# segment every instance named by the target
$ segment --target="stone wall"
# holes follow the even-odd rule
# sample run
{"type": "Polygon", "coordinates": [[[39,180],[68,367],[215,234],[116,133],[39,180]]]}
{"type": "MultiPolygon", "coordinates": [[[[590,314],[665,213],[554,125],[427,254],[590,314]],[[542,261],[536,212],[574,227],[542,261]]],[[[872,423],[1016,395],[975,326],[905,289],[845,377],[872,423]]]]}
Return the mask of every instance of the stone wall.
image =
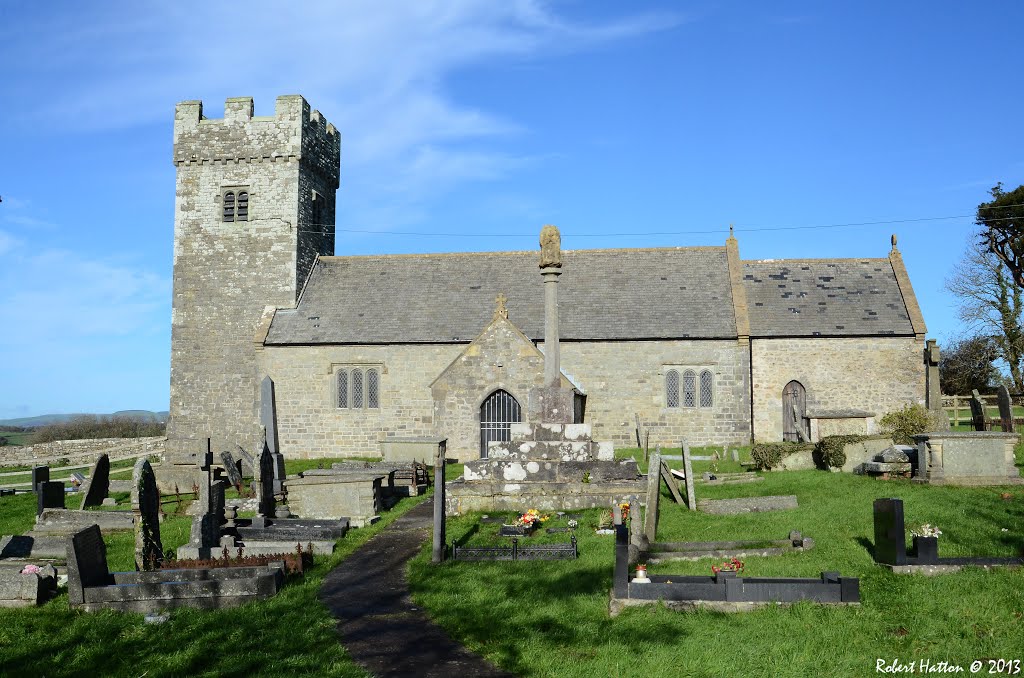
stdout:
{"type": "Polygon", "coordinates": [[[168,454],[196,451],[208,435],[217,449],[233,449],[236,443],[252,451],[260,437],[257,414],[258,392],[253,337],[265,305],[292,307],[317,254],[333,254],[335,192],[338,184],[339,134],[299,96],[278,97],[274,117],[253,117],[251,98],[228,99],[223,120],[203,119],[201,102],[185,102],[177,106],[174,129],[174,162],[177,167],[174,244],[170,419],[168,429],[168,454]],[[230,187],[248,191],[248,221],[223,222],[222,194],[230,187]]]}
{"type": "Polygon", "coordinates": [[[923,403],[925,394],[925,373],[922,355],[924,343],[911,337],[873,337],[865,338],[758,339],[751,341],[754,425],[754,438],[758,441],[781,441],[783,436],[782,393],[787,382],[797,380],[806,388],[807,410],[858,410],[876,413],[876,421],[889,412],[913,403],[923,403]]]}
{"type": "MultiPolygon", "coordinates": [[[[362,346],[266,346],[256,352],[261,377],[268,374],[275,382],[280,448],[287,458],[378,456],[381,436],[449,438],[448,457],[466,460],[479,457],[479,404],[492,391],[503,387],[519,400],[525,414],[529,386],[543,373],[543,359],[532,349],[496,335],[479,354],[462,356],[467,344],[362,346]],[[337,409],[334,373],[341,367],[379,368],[380,372],[380,409],[337,409]],[[438,378],[457,359],[474,364],[474,368],[438,378]]],[[[749,388],[746,347],[733,340],[684,340],[676,341],[561,343],[562,368],[587,392],[586,422],[592,424],[594,440],[614,442],[618,447],[635,445],[635,412],[651,433],[651,445],[677,446],[683,438],[692,444],[741,444],[749,439],[749,388]],[[715,374],[713,407],[667,408],[665,400],[665,366],[708,368],[715,374]]]]}
{"type": "Polygon", "coordinates": [[[127,457],[146,452],[162,454],[164,450],[165,437],[147,437],[143,438],[118,438],[57,441],[27,446],[8,446],[0,447],[0,466],[9,465],[25,465],[34,461],[49,462],[67,458],[73,463],[93,463],[100,454],[107,453],[112,458],[127,457]]]}

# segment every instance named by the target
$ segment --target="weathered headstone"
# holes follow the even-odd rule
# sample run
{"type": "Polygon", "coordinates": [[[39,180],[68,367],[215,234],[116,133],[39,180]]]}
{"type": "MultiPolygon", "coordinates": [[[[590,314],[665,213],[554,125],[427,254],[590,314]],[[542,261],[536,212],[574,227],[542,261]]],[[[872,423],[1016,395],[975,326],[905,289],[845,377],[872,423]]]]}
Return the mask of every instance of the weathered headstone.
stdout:
{"type": "Polygon", "coordinates": [[[36,466],[32,468],[32,475],[31,479],[33,491],[38,492],[38,486],[39,484],[50,480],[50,467],[45,465],[43,466],[36,466]]]}
{"type": "Polygon", "coordinates": [[[661,475],[669,489],[675,503],[679,504],[684,502],[679,490],[678,484],[676,480],[672,475],[668,466],[664,461],[660,465],[661,475]]]}
{"type": "Polygon", "coordinates": [[[980,394],[977,389],[972,391],[972,396],[970,400],[970,405],[972,416],[972,420],[975,431],[986,431],[984,405],[981,399],[980,394]]]}
{"type": "Polygon", "coordinates": [[[274,382],[269,376],[265,376],[261,383],[260,398],[260,423],[264,427],[266,443],[272,454],[278,454],[278,443],[276,421],[276,411],[274,382]]]}
{"type": "Polygon", "coordinates": [[[692,462],[688,443],[685,441],[681,444],[682,450],[684,466],[686,497],[687,506],[691,510],[696,510],[696,499],[695,495],[692,462]]]}
{"type": "Polygon", "coordinates": [[[98,525],[93,525],[73,535],[68,539],[67,550],[68,600],[70,606],[79,606],[84,604],[84,587],[108,585],[111,581],[106,558],[106,549],[98,525]]]}
{"type": "Polygon", "coordinates": [[[929,410],[938,411],[942,411],[942,404],[940,384],[940,372],[939,368],[940,360],[940,350],[935,340],[931,339],[926,341],[925,355],[926,375],[926,395],[927,407],[929,410]]]}
{"type": "Polygon", "coordinates": [[[433,527],[432,562],[439,563],[445,560],[446,530],[445,505],[445,475],[446,453],[446,439],[439,442],[434,461],[434,480],[435,492],[433,510],[433,527]]]}
{"type": "Polygon", "coordinates": [[[107,454],[101,454],[95,463],[83,488],[83,497],[79,508],[83,510],[88,507],[102,505],[109,492],[110,476],[110,462],[107,454]]]}
{"type": "Polygon", "coordinates": [[[143,457],[136,462],[133,472],[132,508],[135,524],[135,557],[137,570],[146,571],[159,569],[163,559],[163,549],[159,529],[160,495],[152,467],[148,459],[143,457]]]}
{"type": "Polygon", "coordinates": [[[221,454],[221,460],[227,474],[230,485],[241,491],[242,487],[243,479],[236,462],[231,453],[224,450],[221,454]]]}
{"type": "Polygon", "coordinates": [[[648,481],[646,500],[644,527],[644,533],[649,542],[654,542],[656,538],[660,493],[660,478],[661,456],[656,452],[650,458],[647,477],[648,481]]]}
{"type": "Polygon", "coordinates": [[[266,521],[275,517],[275,499],[273,486],[274,468],[273,456],[265,444],[258,458],[255,477],[255,484],[257,489],[258,505],[257,511],[258,515],[253,520],[252,527],[266,527],[266,521]]]}
{"type": "Polygon", "coordinates": [[[43,481],[36,486],[37,500],[37,516],[41,515],[45,509],[61,509],[65,508],[65,486],[63,482],[49,481],[43,481]]]}
{"type": "Polygon", "coordinates": [[[242,474],[249,477],[255,477],[256,469],[256,462],[252,455],[239,445],[235,445],[240,456],[242,474]]]}
{"type": "Polygon", "coordinates": [[[1002,428],[1002,432],[1014,433],[1015,431],[1012,402],[1008,388],[1004,385],[1000,385],[997,390],[998,405],[999,409],[1002,428]]]}

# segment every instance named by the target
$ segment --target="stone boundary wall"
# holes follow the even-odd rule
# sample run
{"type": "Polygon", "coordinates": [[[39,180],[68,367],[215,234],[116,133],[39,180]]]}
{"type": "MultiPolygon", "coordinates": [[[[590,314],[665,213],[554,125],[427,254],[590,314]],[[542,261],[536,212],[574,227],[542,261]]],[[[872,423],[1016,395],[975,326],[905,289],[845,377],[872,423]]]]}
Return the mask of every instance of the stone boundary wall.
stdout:
{"type": "Polygon", "coordinates": [[[166,437],[159,437],[87,439],[49,442],[28,446],[7,446],[0,448],[0,467],[9,466],[27,465],[35,462],[46,463],[66,458],[73,463],[78,462],[91,463],[102,453],[106,453],[113,459],[131,456],[147,452],[163,454],[166,437]]]}

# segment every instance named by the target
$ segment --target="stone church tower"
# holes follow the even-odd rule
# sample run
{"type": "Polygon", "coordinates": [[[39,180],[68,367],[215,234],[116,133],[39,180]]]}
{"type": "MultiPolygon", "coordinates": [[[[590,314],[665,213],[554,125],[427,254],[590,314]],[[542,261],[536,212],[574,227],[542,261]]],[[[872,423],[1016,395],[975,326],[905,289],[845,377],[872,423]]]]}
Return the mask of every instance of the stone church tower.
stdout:
{"type": "Polygon", "coordinates": [[[204,439],[210,436],[215,450],[234,450],[236,443],[251,452],[261,439],[257,413],[259,390],[254,339],[266,307],[293,308],[318,255],[332,255],[335,242],[335,194],[339,184],[340,134],[299,95],[277,97],[274,117],[254,117],[252,98],[228,98],[223,119],[204,119],[200,100],[179,103],[175,112],[173,161],[177,169],[175,207],[170,405],[167,452],[171,458],[200,450],[204,439]]]}

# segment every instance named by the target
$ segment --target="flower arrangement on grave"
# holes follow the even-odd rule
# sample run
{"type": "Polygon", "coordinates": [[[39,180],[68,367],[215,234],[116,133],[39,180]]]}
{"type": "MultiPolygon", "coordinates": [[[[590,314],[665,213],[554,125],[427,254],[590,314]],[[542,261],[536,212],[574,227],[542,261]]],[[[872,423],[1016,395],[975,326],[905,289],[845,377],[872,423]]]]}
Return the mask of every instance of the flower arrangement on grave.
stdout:
{"type": "Polygon", "coordinates": [[[519,516],[513,524],[524,527],[529,529],[537,527],[539,523],[545,522],[551,517],[548,515],[542,515],[537,509],[529,509],[528,511],[519,516]]]}
{"type": "Polygon", "coordinates": [[[619,503],[619,507],[621,512],[623,523],[627,521],[629,517],[630,508],[630,504],[627,502],[619,503]]]}
{"type": "Polygon", "coordinates": [[[942,533],[939,527],[926,523],[916,529],[911,529],[911,535],[915,537],[931,537],[938,538],[942,533]]]}
{"type": "Polygon", "coordinates": [[[711,567],[713,574],[717,574],[720,572],[731,572],[738,573],[743,571],[744,567],[744,563],[735,557],[730,560],[724,562],[719,566],[714,565],[711,567]]]}
{"type": "Polygon", "coordinates": [[[41,572],[41,568],[39,566],[32,564],[28,564],[21,570],[21,574],[38,574],[41,572]]]}
{"type": "Polygon", "coordinates": [[[597,528],[599,532],[605,530],[610,531],[613,524],[613,512],[609,510],[607,511],[602,511],[598,519],[597,528]]]}
{"type": "Polygon", "coordinates": [[[568,524],[568,526],[571,530],[575,530],[578,526],[578,521],[574,519],[570,519],[567,524],[568,524]]]}

